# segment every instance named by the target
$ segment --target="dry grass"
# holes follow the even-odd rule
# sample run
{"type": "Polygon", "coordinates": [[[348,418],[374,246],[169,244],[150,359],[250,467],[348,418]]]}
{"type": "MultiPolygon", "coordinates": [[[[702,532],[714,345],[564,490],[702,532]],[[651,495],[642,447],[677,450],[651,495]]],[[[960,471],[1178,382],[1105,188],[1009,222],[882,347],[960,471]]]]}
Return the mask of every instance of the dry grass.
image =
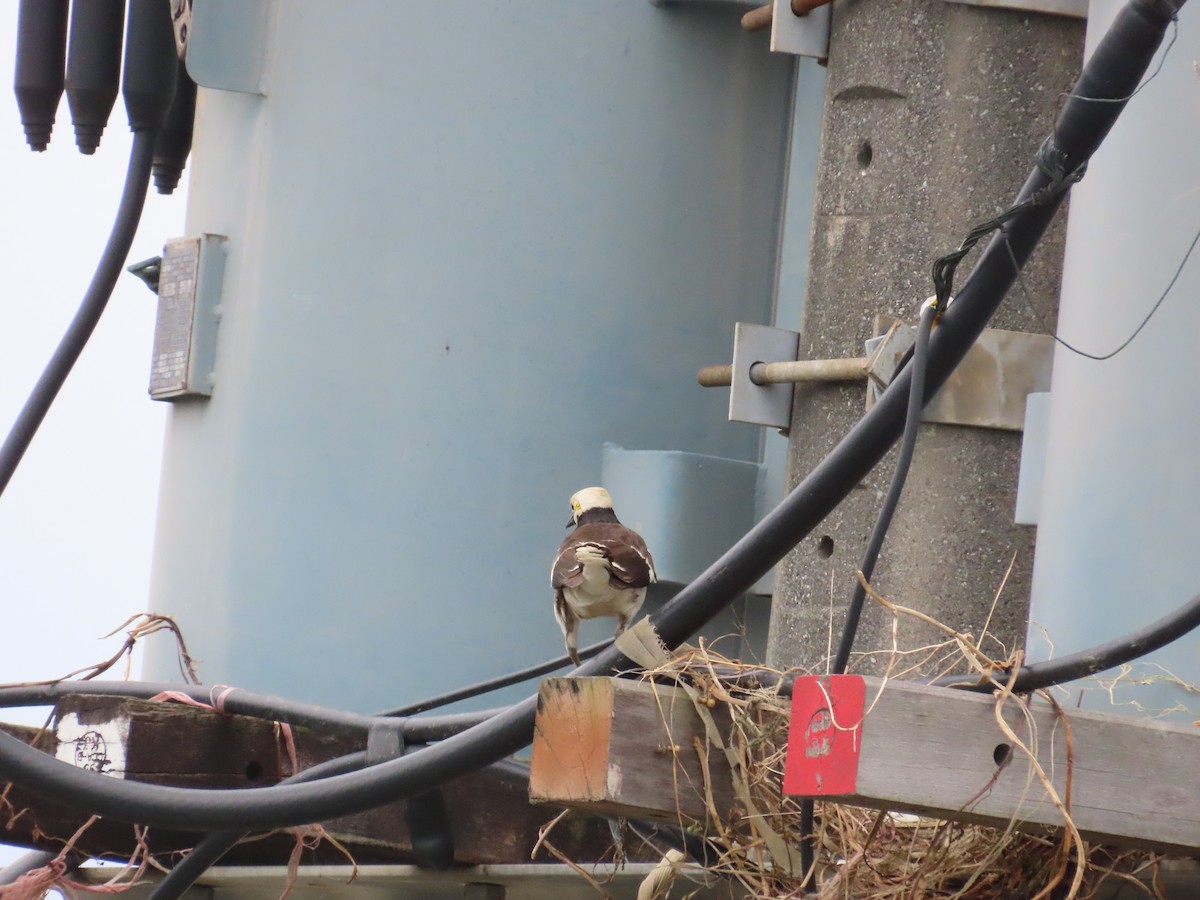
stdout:
{"type": "MultiPolygon", "coordinates": [[[[1135,885],[1149,897],[1161,896],[1156,877],[1159,856],[1145,851],[1121,851],[1084,842],[1070,818],[1070,771],[1064,796],[1060,796],[1032,753],[1004,722],[999,710],[1007,703],[1022,706],[1001,684],[997,684],[996,721],[1030,770],[1031,785],[1040,786],[1062,815],[1064,826],[1058,836],[1020,832],[1014,823],[1000,829],[826,803],[816,804],[815,885],[803,885],[798,849],[801,845],[800,799],[783,795],[781,788],[789,718],[789,698],[780,696],[776,686],[758,686],[746,676],[764,669],[726,659],[701,642],[700,648],[684,648],[646,676],[676,684],[690,696],[705,725],[707,742],[694,748],[703,762],[720,753],[730,762],[737,801],[735,810],[720,810],[710,803],[708,839],[716,857],[707,870],[732,881],[755,898],[798,897],[807,886],[821,899],[894,900],[901,898],[970,898],[976,900],[1023,898],[1066,900],[1091,897],[1120,880],[1135,885]],[[717,703],[729,709],[732,724],[719,730],[711,711],[717,703]]],[[[895,628],[882,690],[889,680],[942,660],[944,669],[970,669],[986,679],[1021,659],[1018,653],[1007,659],[990,658],[981,648],[984,639],[956,632],[918,612],[894,605],[871,593],[896,618],[913,617],[943,632],[944,642],[909,650],[899,648],[895,628]]],[[[1060,715],[1069,746],[1069,725],[1060,715]]]]}

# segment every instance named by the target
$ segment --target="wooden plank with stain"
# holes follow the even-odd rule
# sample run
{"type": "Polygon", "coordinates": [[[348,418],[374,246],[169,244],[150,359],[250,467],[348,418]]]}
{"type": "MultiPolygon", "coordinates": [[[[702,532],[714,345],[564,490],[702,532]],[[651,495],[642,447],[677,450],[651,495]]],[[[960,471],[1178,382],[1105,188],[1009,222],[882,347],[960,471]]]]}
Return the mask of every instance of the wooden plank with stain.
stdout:
{"type": "MultiPolygon", "coordinates": [[[[188,705],[110,697],[65,696],[56,707],[55,725],[41,733],[38,748],[77,764],[150,783],[203,788],[246,788],[272,785],[291,772],[285,744],[274,723],[250,717],[225,715],[188,705]]],[[[491,769],[466,775],[442,786],[455,846],[456,864],[496,864],[528,861],[540,827],[555,814],[530,805],[526,779],[513,772],[491,769]]],[[[329,834],[347,847],[358,862],[411,862],[415,859],[403,802],[397,802],[321,824],[329,834]]],[[[0,820],[7,826],[0,836],[5,842],[53,850],[88,820],[87,813],[39,798],[9,784],[0,803],[0,820]]],[[[611,836],[604,822],[588,817],[579,817],[555,831],[555,845],[579,860],[600,860],[610,850],[611,836]]],[[[304,728],[292,728],[300,768],[365,748],[365,735],[318,733],[304,728]]],[[[89,855],[128,858],[136,843],[132,826],[102,819],[92,824],[78,842],[80,850],[89,855]]],[[[274,837],[237,846],[225,860],[229,862],[285,862],[295,839],[285,831],[274,837]]],[[[163,857],[195,845],[196,835],[153,828],[149,839],[154,854],[163,857]]],[[[315,852],[305,852],[306,863],[345,863],[345,857],[329,842],[322,842],[315,852]]],[[[31,744],[40,730],[4,724],[3,729],[31,744]]]]}
{"type": "MultiPolygon", "coordinates": [[[[690,698],[683,691],[646,682],[596,677],[546,679],[540,687],[532,753],[529,796],[536,803],[552,803],[609,815],[704,822],[710,818],[705,793],[705,777],[695,742],[699,737],[707,748],[702,721],[690,698]]],[[[707,763],[715,807],[724,816],[734,804],[727,762],[720,753],[709,753],[707,763]]],[[[713,710],[722,729],[728,726],[728,716],[720,709],[713,710]]]]}
{"type": "MultiPolygon", "coordinates": [[[[1060,828],[1064,820],[1023,753],[997,726],[994,697],[916,684],[889,682],[863,723],[857,785],[853,794],[828,798],[880,809],[901,809],[938,817],[1001,826],[1015,818],[1023,829],[1060,828]]],[[[1002,714],[1012,731],[1031,751],[1064,801],[1070,772],[1070,814],[1085,839],[1117,846],[1137,847],[1173,853],[1193,853],[1200,845],[1200,729],[1149,719],[1082,710],[1059,712],[1039,697],[1027,702],[1014,696],[1003,703],[1002,714]]],[[[866,678],[867,705],[878,691],[878,681],[866,678]]]]}
{"type": "MultiPolygon", "coordinates": [[[[824,800],[1003,827],[1013,820],[1024,830],[1059,831],[1065,821],[1024,754],[997,725],[994,697],[909,683],[889,682],[876,701],[879,680],[866,678],[867,713],[859,732],[856,782],[852,792],[820,797],[824,800]]],[[[703,821],[705,812],[694,741],[705,739],[703,727],[688,697],[676,689],[622,680],[583,678],[546,680],[540,693],[530,781],[533,800],[614,814],[703,821]],[[664,746],[680,748],[664,754],[664,746]]],[[[1044,700],[1013,698],[1001,707],[1004,719],[1041,765],[1059,797],[1067,801],[1067,777],[1070,772],[1069,806],[1074,824],[1088,841],[1192,856],[1200,845],[1200,728],[1076,709],[1061,714],[1044,700]]],[[[719,753],[710,752],[708,764],[719,809],[728,810],[731,799],[729,771],[719,753]]]]}

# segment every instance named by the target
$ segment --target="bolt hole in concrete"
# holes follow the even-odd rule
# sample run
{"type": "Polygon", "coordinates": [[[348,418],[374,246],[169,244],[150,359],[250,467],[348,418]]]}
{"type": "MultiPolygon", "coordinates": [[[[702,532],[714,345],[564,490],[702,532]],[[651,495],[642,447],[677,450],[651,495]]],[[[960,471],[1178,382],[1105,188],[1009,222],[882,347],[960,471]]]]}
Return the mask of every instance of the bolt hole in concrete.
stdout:
{"type": "Polygon", "coordinates": [[[822,535],[817,542],[817,552],[823,558],[828,558],[832,556],[834,551],[834,541],[830,535],[822,535]]]}
{"type": "Polygon", "coordinates": [[[995,764],[999,767],[1004,765],[1008,760],[1011,755],[1012,749],[1012,745],[1005,743],[1000,743],[994,748],[993,757],[995,764]]]}
{"type": "Polygon", "coordinates": [[[870,140],[863,140],[859,147],[856,158],[860,169],[860,173],[865,174],[872,162],[873,156],[873,149],[870,140]]]}
{"type": "Polygon", "coordinates": [[[246,767],[245,773],[248,781],[255,782],[262,778],[263,774],[263,766],[257,761],[251,761],[246,767]]]}

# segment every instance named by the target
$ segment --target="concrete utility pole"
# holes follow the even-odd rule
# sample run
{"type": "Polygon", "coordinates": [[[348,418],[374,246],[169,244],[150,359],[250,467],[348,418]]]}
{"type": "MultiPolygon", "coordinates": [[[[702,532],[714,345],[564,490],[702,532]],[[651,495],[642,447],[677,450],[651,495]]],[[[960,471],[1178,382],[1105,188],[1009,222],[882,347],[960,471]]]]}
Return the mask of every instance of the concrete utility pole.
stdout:
{"type": "MultiPolygon", "coordinates": [[[[1084,23],[1080,18],[947,0],[838,0],[834,7],[827,87],[800,355],[811,360],[862,356],[877,313],[915,319],[918,305],[933,292],[929,269],[934,259],[956,248],[973,225],[1008,207],[1031,167],[1035,153],[1052,126],[1060,93],[1071,88],[1081,63],[1084,23]]],[[[922,425],[912,470],[872,582],[886,598],[923,610],[951,627],[979,634],[1010,561],[1017,558],[988,630],[1011,648],[1024,645],[1035,529],[1013,524],[1021,433],[945,424],[922,425]]],[[[860,561],[894,467],[894,450],[819,528],[779,566],[768,646],[771,663],[826,671],[830,629],[835,649],[860,561]]],[[[807,383],[796,385],[789,455],[789,487],[806,475],[864,412],[863,385],[807,383]]],[[[1024,272],[1028,298],[1016,287],[990,327],[1039,334],[1054,326],[1063,249],[1061,216],[1024,272]]],[[[891,619],[868,599],[854,650],[885,650],[891,646],[891,619]]],[[[901,624],[901,645],[914,646],[939,637],[906,621],[901,624]]],[[[880,671],[885,659],[851,663],[855,671],[880,671]]],[[[977,253],[961,264],[956,284],[962,285],[977,253]]],[[[1029,6],[1063,8],[1062,2],[1027,0],[1029,6]]]]}

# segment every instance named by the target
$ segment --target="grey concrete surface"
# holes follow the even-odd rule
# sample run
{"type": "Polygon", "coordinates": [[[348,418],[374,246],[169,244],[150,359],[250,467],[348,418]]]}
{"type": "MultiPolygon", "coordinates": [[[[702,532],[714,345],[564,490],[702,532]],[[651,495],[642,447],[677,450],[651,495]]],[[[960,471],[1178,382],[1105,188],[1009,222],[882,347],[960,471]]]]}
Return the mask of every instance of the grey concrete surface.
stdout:
{"type": "MultiPolygon", "coordinates": [[[[1060,93],[1071,88],[1081,63],[1084,27],[1081,20],[930,0],[838,0],[835,7],[800,357],[809,358],[859,356],[877,313],[915,318],[920,303],[933,292],[929,266],[935,258],[955,248],[974,224],[1006,207],[1026,177],[1039,146],[1052,127],[1060,93]]],[[[954,628],[979,634],[1011,559],[1017,560],[988,629],[1010,649],[1024,642],[1035,529],[1012,524],[1021,435],[946,425],[924,425],[906,489],[876,570],[874,584],[885,597],[926,612],[954,628]]],[[[831,629],[835,648],[859,563],[894,466],[894,452],[779,566],[767,657],[775,664],[825,670],[831,629]]],[[[799,385],[795,395],[788,478],[792,487],[831,449],[864,411],[862,386],[799,385]]],[[[1039,333],[1053,328],[1063,250],[1061,214],[1023,276],[1029,295],[1015,288],[991,326],[1039,333]]],[[[869,600],[855,650],[882,650],[891,647],[891,618],[869,600]]],[[[936,638],[928,628],[901,623],[900,646],[915,646],[936,638]]],[[[880,673],[885,655],[855,661],[855,671],[880,673]]],[[[960,286],[973,265],[974,253],[958,269],[960,286]]]]}

